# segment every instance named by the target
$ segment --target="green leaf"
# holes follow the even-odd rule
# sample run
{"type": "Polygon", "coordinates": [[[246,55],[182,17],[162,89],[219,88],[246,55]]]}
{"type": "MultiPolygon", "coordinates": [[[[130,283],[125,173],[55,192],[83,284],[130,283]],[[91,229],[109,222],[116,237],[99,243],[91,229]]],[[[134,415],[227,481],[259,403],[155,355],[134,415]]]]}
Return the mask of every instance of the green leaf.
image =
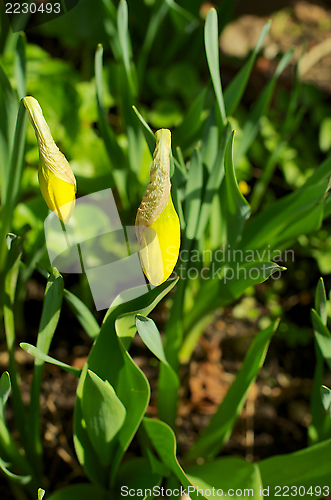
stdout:
{"type": "Polygon", "coordinates": [[[27,343],[20,343],[20,347],[25,351],[30,354],[36,358],[60,367],[62,368],[69,373],[77,377],[80,377],[81,371],[81,370],[73,367],[67,364],[57,360],[54,358],[47,355],[39,349],[34,346],[27,343]]]}
{"type": "Polygon", "coordinates": [[[156,140],[155,136],[153,132],[147,123],[138,110],[135,106],[132,106],[133,109],[139,120],[141,125],[142,125],[142,130],[147,143],[151,154],[153,156],[156,145],[156,140]]]}
{"type": "Polygon", "coordinates": [[[311,185],[304,189],[300,189],[288,195],[283,197],[270,205],[267,209],[257,215],[244,229],[242,239],[239,247],[244,250],[249,249],[277,248],[281,243],[285,243],[294,239],[300,235],[317,228],[323,213],[323,204],[322,202],[327,186],[322,184],[311,185]]]}
{"type": "Polygon", "coordinates": [[[226,266],[222,264],[218,267],[219,262],[212,262],[210,274],[210,279],[205,280],[196,296],[193,308],[184,316],[184,332],[186,336],[191,332],[192,328],[205,316],[218,308],[233,302],[250,286],[263,282],[276,272],[280,272],[285,269],[272,262],[263,261],[247,262],[242,258],[239,263],[234,262],[226,266]]]}
{"type": "Polygon", "coordinates": [[[327,303],[325,288],[323,278],[320,278],[316,289],[315,298],[315,308],[317,313],[320,317],[324,325],[327,325],[327,303]]]}
{"type": "Polygon", "coordinates": [[[15,55],[15,73],[18,93],[19,99],[21,99],[26,96],[26,60],[25,53],[26,37],[23,31],[19,35],[15,55]]]}
{"type": "Polygon", "coordinates": [[[184,117],[182,122],[174,132],[172,141],[175,147],[180,145],[182,149],[189,147],[190,143],[195,137],[201,126],[203,121],[203,111],[207,93],[208,88],[207,87],[203,89],[192,103],[184,117]]]}
{"type": "Polygon", "coordinates": [[[113,449],[111,443],[121,428],[124,422],[126,414],[126,410],[116,394],[110,383],[101,379],[92,371],[88,369],[82,392],[82,406],[83,418],[85,419],[87,431],[93,446],[99,458],[102,465],[106,466],[110,464],[113,449]]]}
{"type": "MultiPolygon", "coordinates": [[[[132,302],[132,306],[130,311],[124,313],[120,313],[117,318],[115,325],[117,334],[121,339],[124,344],[128,349],[130,340],[133,338],[137,330],[136,327],[136,322],[135,318],[138,313],[146,317],[156,306],[174,287],[178,283],[178,278],[175,280],[166,282],[150,291],[148,294],[142,295],[133,301],[132,302]]],[[[127,290],[118,295],[113,303],[113,304],[106,314],[104,321],[109,314],[122,304],[126,304],[130,299],[130,290],[127,290]]]]}
{"type": "Polygon", "coordinates": [[[126,198],[125,189],[123,185],[123,172],[119,171],[120,167],[122,170],[127,164],[126,159],[120,147],[117,142],[115,135],[107,120],[107,115],[103,97],[103,46],[99,44],[96,51],[95,58],[95,71],[96,91],[96,95],[98,111],[98,124],[100,128],[100,132],[113,170],[110,174],[112,179],[112,184],[114,184],[116,179],[116,187],[118,188],[122,201],[125,205],[126,198]]]}
{"type": "Polygon", "coordinates": [[[245,89],[257,55],[270,29],[271,21],[268,21],[264,26],[262,30],[258,41],[255,48],[247,62],[232,80],[226,88],[224,94],[224,100],[226,112],[228,116],[232,116],[234,113],[241,99],[245,89]]]}
{"type": "Polygon", "coordinates": [[[6,371],[1,375],[0,382],[0,417],[5,418],[4,415],[5,406],[9,396],[11,389],[11,382],[9,373],[6,371]]]}
{"type": "Polygon", "coordinates": [[[85,484],[75,484],[61,489],[50,495],[47,499],[48,500],[108,500],[108,494],[103,490],[93,485],[88,484],[84,483],[85,484]]]}
{"type": "Polygon", "coordinates": [[[135,95],[136,91],[132,75],[131,69],[130,58],[130,54],[131,50],[129,46],[129,41],[128,18],[128,8],[126,0],[120,0],[118,7],[117,16],[117,21],[119,44],[123,63],[128,82],[132,93],[135,95]]]}
{"type": "Polygon", "coordinates": [[[187,460],[194,460],[200,457],[207,458],[213,458],[221,449],[230,436],[233,428],[244,406],[249,388],[256,378],[258,373],[264,362],[268,347],[272,336],[278,326],[279,320],[276,320],[267,328],[256,335],[245,357],[242,365],[233,383],[224,399],[201,436],[188,452],[185,458],[187,460]]]}
{"type": "Polygon", "coordinates": [[[136,494],[134,495],[130,494],[130,498],[139,498],[141,499],[149,497],[147,496],[153,497],[153,495],[144,494],[149,488],[152,492],[154,486],[160,485],[162,479],[161,475],[154,473],[148,458],[138,457],[125,461],[121,466],[118,473],[114,489],[117,499],[126,496],[127,492],[131,489],[135,490],[136,494]]]}
{"type": "Polygon", "coordinates": [[[203,186],[203,167],[200,154],[197,150],[194,150],[191,158],[188,177],[185,194],[185,207],[184,214],[186,225],[186,230],[185,235],[188,240],[192,240],[195,236],[197,229],[200,211],[203,186]]]}
{"type": "Polygon", "coordinates": [[[10,464],[6,462],[1,458],[0,459],[0,467],[7,477],[12,481],[19,484],[24,485],[28,484],[31,480],[33,478],[29,475],[25,476],[18,475],[11,472],[8,468],[10,464]]]}
{"type": "Polygon", "coordinates": [[[322,321],[320,317],[314,309],[312,309],[311,312],[312,323],[313,325],[315,337],[317,341],[318,345],[325,360],[328,365],[331,371],[331,334],[328,329],[322,321]]]}
{"type": "Polygon", "coordinates": [[[77,455],[87,474],[92,481],[102,487],[108,488],[109,474],[107,469],[103,467],[92,445],[85,426],[82,411],[82,395],[87,369],[91,370],[103,380],[107,380],[112,386],[127,412],[126,419],[117,437],[117,442],[112,461],[111,484],[113,484],[119,464],[136,431],[146,411],[150,395],[149,385],[145,376],[135,364],[124,347],[124,344],[134,336],[136,330],[135,317],[137,313],[148,314],[168,291],[173,287],[175,282],[165,283],[149,292],[130,301],[130,290],[124,292],[117,297],[106,315],[98,337],[95,342],[81,376],[78,386],[74,417],[74,442],[77,455]]]}
{"type": "Polygon", "coordinates": [[[331,417],[331,390],[327,387],[323,385],[321,387],[321,392],[322,402],[325,409],[329,414],[331,417]]]}
{"type": "Polygon", "coordinates": [[[233,149],[234,131],[229,139],[225,151],[224,163],[225,175],[224,180],[221,186],[221,193],[222,213],[227,214],[224,215],[226,222],[227,245],[228,244],[232,250],[237,246],[238,241],[240,241],[245,221],[250,217],[250,207],[248,202],[240,192],[235,173],[233,159],[233,149]]]}
{"type": "Polygon", "coordinates": [[[219,60],[219,51],[218,28],[217,11],[213,8],[211,8],[207,15],[204,32],[206,53],[209,69],[211,76],[218,105],[219,111],[224,124],[226,120],[226,114],[221,83],[219,60]]]}
{"type": "Polygon", "coordinates": [[[265,115],[269,107],[278,77],[285,68],[288,65],[293,54],[293,49],[284,54],[278,65],[272,78],[266,86],[260,96],[255,103],[251,113],[244,126],[238,147],[236,150],[236,160],[238,161],[241,157],[245,155],[257,135],[260,128],[260,123],[261,117],[265,115]]]}
{"type": "MultiPolygon", "coordinates": [[[[51,342],[57,326],[61,310],[63,295],[63,279],[57,269],[53,268],[47,283],[45,293],[42,313],[37,340],[37,349],[47,355],[50,347],[51,342]]],[[[39,417],[40,407],[40,394],[44,363],[44,359],[35,358],[33,378],[31,386],[31,393],[28,423],[29,432],[28,436],[32,454],[34,458],[36,470],[41,471],[41,462],[42,448],[40,432],[40,421],[39,417]]]]}
{"type": "Polygon", "coordinates": [[[78,320],[81,325],[90,338],[95,339],[98,335],[100,331],[100,327],[97,322],[95,318],[91,312],[85,304],[76,296],[72,293],[65,289],[64,292],[64,297],[66,301],[67,301],[78,320]]]}
{"type": "Polygon", "coordinates": [[[138,332],[144,343],[157,358],[161,361],[160,374],[158,386],[158,393],[157,397],[159,418],[172,426],[176,425],[169,409],[176,405],[178,388],[179,388],[179,378],[166,359],[162,343],[160,334],[153,320],[137,314],[136,319],[136,324],[138,332]]]}
{"type": "Polygon", "coordinates": [[[224,177],[224,162],[225,146],[228,142],[231,129],[228,124],[222,137],[222,141],[218,156],[215,162],[214,166],[208,179],[201,207],[196,238],[200,240],[208,222],[209,216],[213,219],[220,215],[220,209],[215,215],[213,211],[210,215],[215,195],[219,188],[224,177]]]}
{"type": "Polygon", "coordinates": [[[147,434],[150,439],[155,450],[162,461],[174,474],[178,479],[184,488],[190,487],[190,496],[196,499],[197,497],[193,490],[195,489],[193,484],[188,478],[179,464],[176,455],[176,441],[175,434],[169,426],[162,421],[150,419],[145,417],[143,421],[144,428],[147,434]]]}
{"type": "Polygon", "coordinates": [[[313,497],[307,493],[311,486],[315,496],[318,497],[323,496],[323,486],[330,486],[331,454],[331,439],[296,452],[283,455],[279,455],[263,460],[258,463],[264,488],[269,488],[269,495],[266,497],[271,500],[279,498],[275,494],[280,487],[282,492],[283,485],[288,487],[297,486],[299,492],[300,485],[306,494],[300,494],[300,498],[307,500],[313,497]],[[321,487],[320,494],[315,494],[315,487],[321,487]]]}
{"type": "Polygon", "coordinates": [[[212,493],[214,487],[214,491],[221,490],[224,496],[230,496],[235,499],[242,498],[242,493],[244,490],[246,496],[255,500],[261,500],[261,490],[262,482],[258,464],[249,463],[243,459],[234,457],[218,458],[212,462],[208,462],[201,465],[196,465],[186,468],[186,472],[187,476],[193,484],[204,492],[210,490],[210,495],[204,495],[208,498],[216,498],[212,493]],[[240,489],[240,495],[235,494],[240,489]]]}

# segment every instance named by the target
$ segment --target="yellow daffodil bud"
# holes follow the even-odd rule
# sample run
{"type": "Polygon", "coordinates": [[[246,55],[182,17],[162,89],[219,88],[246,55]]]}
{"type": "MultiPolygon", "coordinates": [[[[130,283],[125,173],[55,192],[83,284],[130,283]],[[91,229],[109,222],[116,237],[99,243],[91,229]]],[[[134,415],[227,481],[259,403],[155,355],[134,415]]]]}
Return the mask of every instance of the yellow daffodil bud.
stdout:
{"type": "Polygon", "coordinates": [[[67,160],[64,155],[60,152],[53,139],[49,128],[43,115],[42,110],[37,100],[29,96],[22,100],[29,114],[29,118],[34,128],[37,140],[39,151],[39,166],[38,175],[40,188],[43,196],[50,210],[56,213],[60,220],[66,224],[69,220],[72,214],[75,205],[76,179],[67,160]]]}
{"type": "Polygon", "coordinates": [[[156,148],[153,157],[153,163],[150,174],[150,182],[137,213],[135,224],[139,247],[140,260],[145,274],[149,281],[155,286],[164,282],[171,274],[178,259],[180,243],[180,223],[171,198],[170,166],[171,134],[166,128],[156,131],[156,148]]]}

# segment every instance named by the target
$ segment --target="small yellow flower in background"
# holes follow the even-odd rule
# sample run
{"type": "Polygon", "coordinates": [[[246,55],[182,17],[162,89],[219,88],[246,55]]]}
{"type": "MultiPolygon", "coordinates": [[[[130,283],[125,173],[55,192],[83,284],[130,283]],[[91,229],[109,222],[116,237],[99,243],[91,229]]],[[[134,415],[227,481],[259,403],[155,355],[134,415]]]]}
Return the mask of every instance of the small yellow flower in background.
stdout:
{"type": "Polygon", "coordinates": [[[150,174],[150,182],[137,213],[135,224],[139,247],[140,258],[143,270],[150,283],[156,286],[164,282],[171,274],[178,259],[180,243],[180,223],[171,198],[170,166],[171,134],[167,128],[156,131],[156,148],[153,157],[153,163],[150,174]],[[153,231],[148,230],[150,227],[153,231]]]}
{"type": "Polygon", "coordinates": [[[238,185],[240,190],[241,194],[246,195],[250,192],[251,188],[250,187],[246,182],[247,181],[241,180],[238,185]]]}
{"type": "Polygon", "coordinates": [[[43,196],[50,210],[55,213],[65,224],[69,222],[71,216],[75,205],[76,184],[76,180],[69,164],[64,155],[60,152],[53,139],[49,128],[43,115],[42,110],[37,100],[29,96],[22,100],[29,114],[29,118],[34,128],[38,144],[39,152],[39,166],[38,175],[40,188],[43,196]]]}

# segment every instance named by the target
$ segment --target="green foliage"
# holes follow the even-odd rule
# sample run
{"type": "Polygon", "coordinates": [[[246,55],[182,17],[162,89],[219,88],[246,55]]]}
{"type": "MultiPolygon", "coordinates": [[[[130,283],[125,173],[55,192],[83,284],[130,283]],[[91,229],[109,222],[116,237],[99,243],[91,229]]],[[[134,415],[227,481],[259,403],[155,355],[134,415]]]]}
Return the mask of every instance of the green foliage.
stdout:
{"type": "MultiPolygon", "coordinates": [[[[188,363],[199,339],[217,309],[235,302],[250,286],[261,283],[285,270],[270,254],[289,248],[297,239],[321,230],[323,220],[331,214],[329,190],[330,157],[314,170],[292,163],[296,150],[292,142],[304,112],[299,106],[302,87],[297,79],[280,127],[270,106],[279,76],[290,62],[293,50],[282,55],[275,72],[246,116],[241,103],[254,63],[271,25],[265,24],[255,49],[223,93],[219,56],[219,31],[217,10],[210,8],[204,26],[204,40],[211,85],[198,73],[205,60],[200,37],[199,2],[126,2],[98,1],[94,17],[88,4],[82,0],[73,11],[39,28],[47,35],[56,34],[73,48],[84,40],[81,74],[67,63],[51,58],[44,50],[27,42],[24,35],[8,36],[0,63],[0,167],[2,204],[0,238],[0,294],[9,359],[9,369],[0,378],[0,467],[15,489],[17,499],[24,498],[23,488],[32,499],[44,478],[39,404],[44,363],[52,363],[79,378],[74,413],[74,444],[77,458],[92,484],[75,484],[50,494],[49,500],[119,498],[122,484],[137,490],[162,485],[183,485],[194,499],[198,497],[196,489],[254,489],[253,498],[261,498],[260,488],[269,488],[273,498],[276,487],[305,488],[304,498],[310,497],[309,489],[329,484],[330,456],[330,389],[323,385],[324,359],[331,368],[331,336],[327,326],[327,303],[323,280],[319,281],[312,318],[317,359],[311,406],[310,447],[298,452],[253,463],[234,457],[218,457],[232,432],[245,403],[249,389],[257,377],[279,321],[268,318],[269,326],[256,334],[230,389],[200,436],[179,463],[176,454],[176,422],[181,363],[188,363]],[[65,289],[62,275],[47,260],[42,223],[48,213],[37,187],[38,150],[30,127],[25,138],[26,112],[19,100],[28,92],[39,99],[56,140],[70,159],[81,195],[111,187],[125,225],[131,225],[149,179],[149,166],[155,147],[155,135],[148,122],[157,127],[174,126],[171,156],[172,195],[182,228],[182,247],[174,278],[136,298],[139,289],[127,290],[118,295],[103,318],[101,327],[82,298],[65,289]],[[16,338],[15,315],[21,304],[25,283],[37,267],[47,280],[36,346],[23,341],[20,346],[35,358],[29,408],[24,408],[15,358],[16,338]],[[82,371],[48,355],[58,324],[64,298],[93,344],[82,371]],[[136,332],[158,361],[159,373],[156,398],[159,419],[145,417],[151,394],[149,382],[129,353],[136,332]],[[148,314],[171,292],[166,306],[169,317],[162,335],[148,314]],[[252,159],[265,168],[254,186],[250,202],[245,198],[239,180],[250,180],[252,159]],[[5,407],[11,391],[19,446],[7,428],[5,407]],[[278,164],[290,192],[281,198],[272,189],[272,178],[278,164]],[[123,458],[135,435],[142,456],[123,458]],[[236,136],[232,124],[238,123],[236,136]]],[[[320,126],[320,150],[329,151],[330,120],[325,116],[320,126]]],[[[222,28],[232,3],[227,1],[220,6],[222,28]]],[[[102,226],[99,214],[90,210],[89,223],[102,226]]],[[[314,107],[314,94],[304,98],[314,107]]],[[[38,489],[38,499],[42,500],[45,490],[38,489]]]]}

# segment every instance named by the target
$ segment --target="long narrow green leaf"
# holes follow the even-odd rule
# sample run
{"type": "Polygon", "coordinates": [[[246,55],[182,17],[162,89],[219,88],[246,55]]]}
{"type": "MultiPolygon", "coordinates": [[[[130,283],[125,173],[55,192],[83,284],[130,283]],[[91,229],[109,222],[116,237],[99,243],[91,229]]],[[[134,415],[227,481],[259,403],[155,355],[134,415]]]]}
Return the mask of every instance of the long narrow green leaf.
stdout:
{"type": "Polygon", "coordinates": [[[35,357],[51,364],[58,366],[62,368],[69,373],[77,377],[80,377],[81,371],[81,370],[73,367],[67,364],[57,360],[51,356],[47,355],[39,349],[34,346],[27,343],[20,343],[20,347],[25,351],[35,357]]]}
{"type": "Polygon", "coordinates": [[[67,290],[64,290],[64,297],[67,302],[77,318],[79,322],[87,334],[93,339],[97,337],[100,331],[100,327],[95,318],[91,312],[85,304],[76,296],[72,293],[67,290]]]}
{"type": "Polygon", "coordinates": [[[26,60],[25,53],[26,37],[23,32],[19,34],[15,55],[15,73],[17,85],[18,95],[20,99],[26,96],[26,60]]]}
{"type": "Polygon", "coordinates": [[[120,0],[118,7],[117,16],[117,26],[118,30],[119,44],[121,51],[122,59],[126,74],[132,94],[135,95],[137,91],[134,84],[131,68],[130,55],[131,49],[129,45],[128,15],[128,8],[126,0],[120,0]]]}
{"type": "Polygon", "coordinates": [[[15,421],[18,429],[22,443],[26,445],[27,432],[25,419],[26,415],[25,409],[22,398],[20,388],[20,379],[19,370],[15,359],[16,341],[14,311],[14,305],[22,251],[21,244],[21,239],[10,233],[7,238],[9,249],[7,261],[7,266],[4,286],[5,298],[3,309],[4,320],[7,348],[9,355],[9,368],[11,375],[12,395],[15,421]]]}
{"type": "Polygon", "coordinates": [[[269,107],[278,77],[289,63],[293,55],[293,49],[284,54],[278,65],[272,78],[263,91],[261,95],[256,102],[250,115],[244,126],[238,147],[236,150],[236,160],[238,160],[245,155],[258,133],[260,126],[260,118],[265,115],[269,107]]]}
{"type": "Polygon", "coordinates": [[[218,28],[217,11],[213,8],[211,8],[207,15],[204,34],[205,38],[205,46],[207,59],[217,101],[219,110],[223,122],[225,125],[226,118],[226,114],[221,83],[219,60],[219,51],[218,28]]]}
{"type": "MultiPolygon", "coordinates": [[[[52,273],[49,278],[46,287],[43,307],[36,347],[45,354],[47,355],[50,347],[51,342],[57,326],[60,314],[63,297],[63,279],[57,269],[53,268],[52,273]]],[[[39,358],[35,358],[33,380],[31,386],[31,393],[28,422],[30,446],[34,464],[38,475],[41,474],[41,464],[42,448],[40,432],[40,419],[39,415],[40,409],[40,401],[39,401],[44,364],[44,360],[39,358]]]]}
{"type": "Polygon", "coordinates": [[[316,289],[315,298],[315,308],[317,313],[320,317],[324,325],[327,325],[327,301],[324,283],[323,278],[320,278],[316,289]]]}
{"type": "Polygon", "coordinates": [[[0,416],[4,421],[5,417],[4,412],[5,408],[11,389],[11,382],[9,373],[6,370],[2,375],[0,379],[0,416]]]}
{"type": "Polygon", "coordinates": [[[221,195],[222,211],[225,215],[226,225],[226,241],[232,250],[237,246],[238,241],[240,241],[244,225],[250,214],[250,207],[247,201],[241,193],[238,184],[235,173],[233,159],[233,149],[234,131],[229,139],[225,151],[224,163],[225,177],[221,187],[221,195]]]}
{"type": "MultiPolygon", "coordinates": [[[[16,205],[20,187],[23,167],[23,159],[25,143],[25,136],[27,113],[22,101],[21,101],[17,117],[14,142],[11,154],[11,158],[9,175],[7,177],[7,196],[5,199],[5,204],[3,205],[2,218],[2,223],[0,231],[0,284],[3,280],[2,274],[4,270],[7,255],[6,240],[6,236],[10,229],[13,211],[16,205]]],[[[1,66],[0,68],[0,75],[1,73],[1,66]]],[[[0,291],[0,296],[2,295],[0,291]]]]}
{"type": "Polygon", "coordinates": [[[195,236],[197,229],[200,211],[203,186],[203,166],[201,160],[200,153],[195,149],[191,157],[188,180],[186,185],[185,198],[185,207],[184,214],[186,225],[186,231],[185,235],[188,240],[192,240],[195,236]]]}
{"type": "Polygon", "coordinates": [[[156,140],[155,136],[153,132],[138,110],[135,106],[132,106],[132,107],[138,118],[142,126],[142,130],[147,143],[152,156],[153,156],[156,145],[156,140]]]}
{"type": "Polygon", "coordinates": [[[312,309],[311,312],[312,323],[313,325],[315,337],[322,354],[330,370],[331,370],[331,334],[328,329],[325,325],[320,317],[314,309],[312,309]]]}
{"type": "Polygon", "coordinates": [[[255,380],[259,370],[263,364],[271,338],[278,325],[279,320],[276,320],[266,329],[258,333],[254,339],[245,357],[241,368],[227,394],[202,435],[188,452],[186,456],[186,460],[194,460],[200,457],[207,458],[215,457],[230,436],[235,423],[243,408],[249,387],[255,380]]]}
{"type": "Polygon", "coordinates": [[[224,100],[226,112],[228,116],[232,116],[234,113],[240,101],[245,89],[257,55],[270,29],[271,21],[268,21],[264,26],[261,32],[260,36],[256,45],[253,52],[247,62],[232,80],[226,88],[224,92],[224,100]]]}
{"type": "Polygon", "coordinates": [[[173,137],[173,141],[174,147],[180,145],[182,149],[188,147],[190,142],[200,128],[203,121],[203,111],[205,103],[208,87],[205,87],[199,94],[196,98],[192,103],[189,109],[182,122],[174,132],[173,137]]]}

